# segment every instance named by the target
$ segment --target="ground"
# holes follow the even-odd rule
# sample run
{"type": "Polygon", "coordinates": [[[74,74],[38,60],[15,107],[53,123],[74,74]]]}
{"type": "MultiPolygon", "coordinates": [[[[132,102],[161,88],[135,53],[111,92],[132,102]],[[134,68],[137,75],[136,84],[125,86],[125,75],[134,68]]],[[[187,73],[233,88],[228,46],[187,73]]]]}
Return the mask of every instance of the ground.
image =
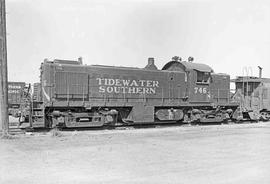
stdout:
{"type": "Polygon", "coordinates": [[[270,178],[270,123],[255,123],[253,124],[239,124],[219,125],[197,126],[167,127],[140,129],[71,131],[60,132],[58,136],[52,136],[52,133],[36,133],[16,136],[12,139],[0,139],[0,184],[25,183],[71,183],[162,183],[207,184],[270,184],[270,178]]]}

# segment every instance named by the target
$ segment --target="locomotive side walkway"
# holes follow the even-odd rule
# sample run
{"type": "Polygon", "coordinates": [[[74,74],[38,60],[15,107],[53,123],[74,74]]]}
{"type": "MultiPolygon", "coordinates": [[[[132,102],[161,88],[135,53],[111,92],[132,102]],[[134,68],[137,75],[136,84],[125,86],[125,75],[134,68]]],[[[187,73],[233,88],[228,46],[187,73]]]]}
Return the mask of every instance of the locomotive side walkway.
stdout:
{"type": "Polygon", "coordinates": [[[18,135],[15,139],[7,140],[0,140],[0,183],[71,183],[160,183],[217,184],[240,183],[251,184],[255,183],[266,184],[270,183],[270,123],[264,123],[244,124],[174,127],[139,129],[83,131],[70,131],[60,132],[60,136],[51,136],[51,133],[34,133],[30,135],[18,135]]]}

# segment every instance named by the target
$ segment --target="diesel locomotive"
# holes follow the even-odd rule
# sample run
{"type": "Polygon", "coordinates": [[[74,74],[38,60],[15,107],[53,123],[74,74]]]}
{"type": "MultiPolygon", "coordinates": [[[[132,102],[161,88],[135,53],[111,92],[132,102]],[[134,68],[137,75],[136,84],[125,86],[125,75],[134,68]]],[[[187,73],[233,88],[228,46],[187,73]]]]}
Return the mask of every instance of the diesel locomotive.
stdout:
{"type": "Polygon", "coordinates": [[[211,67],[205,64],[195,63],[191,57],[186,61],[182,61],[180,57],[173,57],[171,61],[164,65],[163,69],[158,69],[155,65],[154,58],[148,58],[148,64],[143,68],[107,66],[99,65],[84,65],[80,57],[78,61],[62,60],[57,60],[50,61],[45,59],[40,68],[40,85],[42,103],[39,103],[37,108],[32,108],[32,126],[43,126],[49,128],[57,126],[66,127],[93,127],[125,125],[146,124],[171,123],[216,122],[225,122],[229,120],[238,120],[244,117],[239,108],[239,102],[231,97],[230,88],[230,76],[226,74],[215,73],[211,67]]]}

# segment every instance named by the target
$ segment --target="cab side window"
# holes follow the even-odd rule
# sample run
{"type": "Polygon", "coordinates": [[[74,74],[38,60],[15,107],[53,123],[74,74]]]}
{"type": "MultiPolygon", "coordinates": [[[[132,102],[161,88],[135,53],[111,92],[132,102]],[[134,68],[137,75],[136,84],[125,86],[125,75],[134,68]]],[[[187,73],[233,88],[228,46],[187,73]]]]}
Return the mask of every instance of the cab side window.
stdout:
{"type": "Polygon", "coordinates": [[[197,71],[197,83],[201,83],[208,84],[210,83],[210,73],[208,72],[203,72],[197,71]]]}

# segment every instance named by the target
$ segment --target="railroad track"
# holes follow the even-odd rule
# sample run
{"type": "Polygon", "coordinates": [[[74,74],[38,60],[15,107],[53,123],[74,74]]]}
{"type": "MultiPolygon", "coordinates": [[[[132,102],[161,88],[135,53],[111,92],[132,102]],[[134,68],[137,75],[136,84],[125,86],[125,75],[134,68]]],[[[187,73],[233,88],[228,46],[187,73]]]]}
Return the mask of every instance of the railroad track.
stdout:
{"type": "MultiPolygon", "coordinates": [[[[60,131],[76,131],[74,130],[83,131],[94,131],[103,130],[108,129],[106,130],[113,129],[118,130],[133,129],[137,129],[156,128],[163,128],[175,126],[173,127],[183,126],[181,127],[190,126],[197,126],[212,125],[231,124],[243,124],[256,123],[254,122],[249,121],[245,121],[243,122],[237,123],[233,122],[223,123],[213,123],[215,122],[205,124],[201,123],[193,124],[180,124],[176,123],[158,124],[160,123],[154,124],[150,124],[134,125],[130,125],[111,127],[106,126],[102,127],[82,128],[59,128],[60,131]]],[[[21,128],[18,127],[18,123],[16,122],[11,122],[9,126],[9,133],[12,135],[24,134],[27,132],[47,132],[51,130],[52,129],[44,128],[38,128],[30,129],[29,127],[21,128]]]]}
{"type": "Polygon", "coordinates": [[[24,130],[20,128],[16,128],[13,127],[9,128],[9,134],[13,135],[24,134],[25,134],[25,130],[24,130]]]}

